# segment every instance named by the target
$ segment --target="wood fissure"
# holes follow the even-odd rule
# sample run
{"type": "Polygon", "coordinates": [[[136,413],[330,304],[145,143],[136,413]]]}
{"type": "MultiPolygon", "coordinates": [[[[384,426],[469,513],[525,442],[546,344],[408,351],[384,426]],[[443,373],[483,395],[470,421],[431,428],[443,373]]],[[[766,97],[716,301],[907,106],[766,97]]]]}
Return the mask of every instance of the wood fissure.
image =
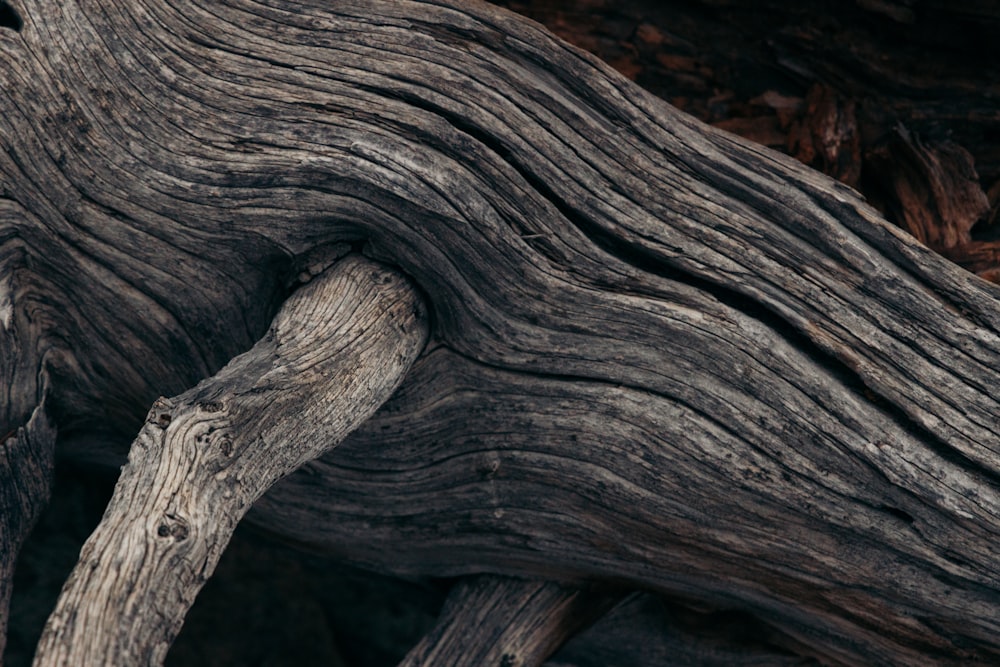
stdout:
{"type": "MultiPolygon", "coordinates": [[[[17,348],[1,335],[4,432],[36,404],[40,376],[68,455],[95,456],[73,446],[92,433],[140,431],[105,521],[86,548],[40,648],[38,665],[123,659],[157,663],[239,518],[256,502],[250,517],[269,530],[376,570],[415,576],[500,575],[569,581],[609,580],[754,614],[793,650],[844,663],[993,660],[1000,654],[999,565],[993,544],[1000,531],[1000,449],[997,438],[1000,314],[997,289],[962,271],[891,226],[852,190],[789,159],[688,118],[526,19],[477,2],[372,0],[251,2],[42,0],[26,10],[16,41],[0,37],[0,185],[0,318],[19,322],[17,348]],[[302,329],[335,295],[309,296],[315,285],[338,284],[360,300],[384,296],[378,280],[363,288],[371,259],[399,268],[383,311],[343,306],[340,319],[373,317],[378,327],[302,329]],[[330,358],[342,334],[362,348],[350,362],[330,358]],[[4,299],[15,254],[27,286],[4,299]],[[341,400],[365,407],[348,423],[337,416],[341,400]],[[339,259],[349,247],[363,247],[370,260],[339,259]],[[114,581],[107,568],[119,559],[129,572],[114,581]],[[278,308],[297,278],[311,279],[278,308]],[[356,427],[341,446],[307,463],[356,427]],[[144,629],[151,609],[166,619],[144,629]]],[[[110,437],[105,461],[125,453],[110,437]]]]}

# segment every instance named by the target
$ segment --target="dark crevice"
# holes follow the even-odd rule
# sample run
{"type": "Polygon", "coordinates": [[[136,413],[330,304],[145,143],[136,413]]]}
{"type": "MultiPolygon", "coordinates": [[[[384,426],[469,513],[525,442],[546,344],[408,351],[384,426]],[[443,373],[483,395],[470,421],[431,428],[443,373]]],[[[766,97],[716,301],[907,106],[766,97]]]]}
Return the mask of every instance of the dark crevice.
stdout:
{"type": "Polygon", "coordinates": [[[899,508],[883,504],[878,507],[878,509],[891,515],[909,524],[914,523],[914,517],[907,512],[899,508]]]}
{"type": "Polygon", "coordinates": [[[0,27],[14,30],[15,31],[20,31],[23,25],[22,19],[11,5],[3,0],[0,0],[0,27]]]}
{"type": "Polygon", "coordinates": [[[944,558],[950,562],[964,569],[971,570],[975,568],[966,560],[960,557],[955,553],[949,550],[943,552],[944,558]]]}

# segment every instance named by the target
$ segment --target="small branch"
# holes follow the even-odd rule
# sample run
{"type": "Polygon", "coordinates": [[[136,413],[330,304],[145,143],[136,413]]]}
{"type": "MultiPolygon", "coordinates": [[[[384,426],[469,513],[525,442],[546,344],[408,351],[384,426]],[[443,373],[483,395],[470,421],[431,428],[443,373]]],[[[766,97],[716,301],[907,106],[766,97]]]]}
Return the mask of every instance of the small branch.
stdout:
{"type": "Polygon", "coordinates": [[[478,666],[529,667],[539,665],[568,639],[603,615],[621,597],[615,594],[560,586],[551,582],[531,581],[488,575],[460,580],[452,590],[436,627],[408,654],[399,667],[427,667],[435,665],[448,665],[452,667],[478,666]]]}
{"type": "Polygon", "coordinates": [[[89,539],[47,625],[36,655],[35,665],[160,665],[199,589],[210,576],[235,527],[252,503],[278,479],[337,444],[390,396],[423,347],[427,336],[426,315],[419,297],[403,276],[362,258],[351,258],[341,261],[292,295],[282,308],[265,337],[250,351],[236,358],[218,374],[176,398],[157,400],[135,442],[103,521],[89,539]]]}

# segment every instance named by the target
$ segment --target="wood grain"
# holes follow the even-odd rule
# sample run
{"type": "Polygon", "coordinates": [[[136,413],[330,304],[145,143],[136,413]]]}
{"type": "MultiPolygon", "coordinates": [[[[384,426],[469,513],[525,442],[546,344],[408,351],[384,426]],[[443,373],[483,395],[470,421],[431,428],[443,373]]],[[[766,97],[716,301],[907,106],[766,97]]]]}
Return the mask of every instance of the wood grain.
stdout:
{"type": "Polygon", "coordinates": [[[488,575],[462,579],[454,585],[446,601],[437,626],[410,652],[398,667],[429,667],[433,665],[448,665],[452,667],[469,667],[485,665],[496,665],[504,667],[538,667],[569,638],[588,626],[614,605],[621,596],[610,591],[590,590],[561,586],[551,582],[522,580],[488,575]]]}
{"type": "Polygon", "coordinates": [[[238,521],[250,506],[274,481],[331,447],[365,419],[390,395],[426,341],[426,316],[419,298],[403,277],[367,260],[349,257],[294,293],[284,304],[264,338],[248,352],[235,358],[221,372],[174,399],[157,399],[131,451],[104,518],[86,544],[41,638],[34,665],[160,665],[194,598],[215,567],[238,521]]]}
{"type": "MultiPolygon", "coordinates": [[[[994,547],[1000,528],[997,371],[1000,366],[1000,313],[996,288],[960,270],[884,221],[856,192],[787,158],[686,117],[530,21],[477,2],[320,2],[47,0],[17,8],[25,24],[0,40],[0,201],[16,201],[17,217],[0,217],[0,249],[18,242],[46,298],[11,303],[41,324],[30,341],[57,341],[44,369],[68,453],[89,433],[128,432],[157,395],[178,394],[254,344],[295,282],[321,272],[350,243],[411,278],[429,307],[433,340],[387,406],[336,451],[283,481],[259,502],[252,518],[270,529],[378,570],[432,576],[485,573],[567,580],[609,580],[749,612],[791,639],[795,649],[831,663],[961,664],[1000,656],[1000,567],[994,547]]],[[[103,635],[128,645],[147,616],[106,610],[112,589],[82,592],[77,575],[73,606],[93,604],[103,635]]],[[[175,544],[147,532],[181,530],[173,520],[141,525],[142,537],[110,527],[99,534],[127,560],[175,544]]],[[[146,424],[125,480],[182,478],[144,458],[158,426],[146,424]]],[[[181,609],[210,569],[174,567],[169,557],[154,561],[186,586],[165,608],[181,609]]],[[[84,646],[57,611],[48,647],[84,646]]],[[[248,468],[249,500],[276,478],[248,468]]],[[[180,619],[154,625],[158,657],[180,619]]],[[[293,402],[311,399],[307,383],[289,375],[293,402]]],[[[248,369],[222,371],[226,384],[258,377],[248,369]]],[[[286,471],[306,457],[280,453],[286,471]]]]}

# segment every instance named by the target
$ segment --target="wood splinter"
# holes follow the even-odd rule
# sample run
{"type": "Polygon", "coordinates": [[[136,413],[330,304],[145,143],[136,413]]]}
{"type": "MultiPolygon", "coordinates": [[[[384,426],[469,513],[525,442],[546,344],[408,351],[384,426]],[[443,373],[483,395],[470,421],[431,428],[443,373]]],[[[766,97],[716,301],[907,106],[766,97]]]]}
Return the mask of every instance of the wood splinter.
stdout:
{"type": "Polygon", "coordinates": [[[215,375],[175,398],[157,400],[133,445],[104,518],[86,544],[46,626],[34,663],[37,667],[61,665],[160,665],[198,591],[213,571],[235,527],[249,508],[275,481],[339,443],[391,395],[425,344],[428,331],[425,307],[409,281],[394,271],[357,256],[342,260],[293,294],[281,308],[265,337],[215,375]]]}

